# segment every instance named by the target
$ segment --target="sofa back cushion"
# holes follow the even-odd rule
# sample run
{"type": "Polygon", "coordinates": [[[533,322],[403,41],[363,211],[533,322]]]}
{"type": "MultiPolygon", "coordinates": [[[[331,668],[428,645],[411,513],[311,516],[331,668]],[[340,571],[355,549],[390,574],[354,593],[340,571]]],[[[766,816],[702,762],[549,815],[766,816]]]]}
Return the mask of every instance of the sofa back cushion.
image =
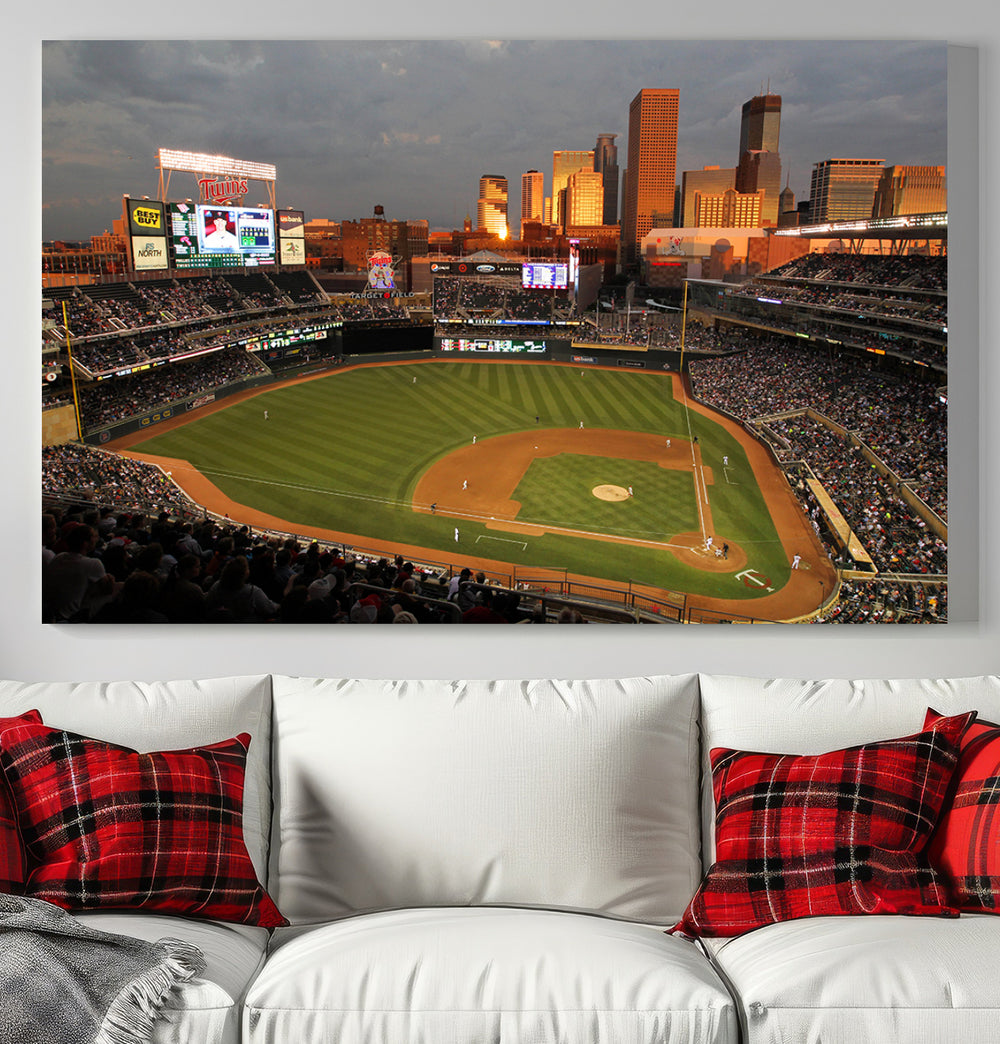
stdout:
{"type": "Polygon", "coordinates": [[[995,676],[952,679],[807,680],[701,675],[700,679],[702,727],[702,818],[705,841],[703,858],[706,871],[715,859],[715,812],[709,754],[713,748],[792,754],[815,755],[858,744],[884,740],[921,731],[929,706],[947,716],[974,710],[987,719],[1000,721],[1000,678],[995,676]]]}
{"type": "Polygon", "coordinates": [[[271,729],[271,685],[269,676],[222,678],[202,681],[77,683],[0,681],[0,717],[9,717],[37,707],[47,725],[145,752],[179,749],[221,742],[244,732],[251,736],[246,765],[243,801],[243,831],[248,853],[259,880],[266,885],[271,807],[270,778],[271,729]]]}
{"type": "Polygon", "coordinates": [[[502,905],[581,910],[666,926],[682,911],[700,879],[697,774],[697,689],[695,677],[657,677],[604,681],[346,681],[274,677],[275,833],[272,838],[271,893],[293,925],[363,912],[404,907],[502,905]]]}

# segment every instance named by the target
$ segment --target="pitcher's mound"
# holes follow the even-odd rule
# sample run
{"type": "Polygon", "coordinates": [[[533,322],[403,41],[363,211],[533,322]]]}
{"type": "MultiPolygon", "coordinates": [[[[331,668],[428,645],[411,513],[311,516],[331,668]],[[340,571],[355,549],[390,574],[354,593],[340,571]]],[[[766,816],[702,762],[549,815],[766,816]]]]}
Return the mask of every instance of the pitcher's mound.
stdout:
{"type": "Polygon", "coordinates": [[[598,498],[607,501],[619,501],[628,499],[629,495],[628,490],[618,485],[608,484],[604,484],[593,487],[592,494],[598,498]]]}

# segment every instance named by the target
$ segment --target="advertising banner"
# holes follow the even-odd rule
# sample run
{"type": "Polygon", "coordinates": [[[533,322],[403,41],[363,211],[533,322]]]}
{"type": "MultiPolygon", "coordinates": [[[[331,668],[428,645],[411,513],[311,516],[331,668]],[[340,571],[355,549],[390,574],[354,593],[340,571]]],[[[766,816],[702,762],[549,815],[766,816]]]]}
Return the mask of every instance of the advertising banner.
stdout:
{"type": "Polygon", "coordinates": [[[499,339],[486,338],[482,339],[454,338],[441,337],[438,348],[442,351],[477,352],[494,353],[544,353],[547,349],[546,343],[542,341],[499,339]]]}
{"type": "Polygon", "coordinates": [[[286,237],[282,235],[279,239],[279,263],[284,266],[291,265],[306,265],[305,242],[304,238],[286,237]]]}
{"type": "Polygon", "coordinates": [[[278,210],[277,215],[279,237],[285,237],[304,238],[304,212],[293,210],[278,210]]]}
{"type": "Polygon", "coordinates": [[[449,261],[432,261],[429,267],[432,275],[477,276],[505,275],[509,276],[513,275],[520,276],[522,272],[522,266],[521,262],[449,261]]]}
{"type": "Polygon", "coordinates": [[[166,225],[164,205],[161,201],[137,200],[126,198],[125,203],[130,235],[135,236],[143,236],[166,237],[166,225]]]}
{"type": "Polygon", "coordinates": [[[162,236],[158,237],[133,235],[131,239],[131,249],[134,271],[142,271],[167,269],[169,265],[166,238],[162,236]]]}
{"type": "Polygon", "coordinates": [[[166,234],[166,218],[164,205],[161,201],[139,200],[124,198],[124,212],[128,229],[133,271],[143,271],[167,269],[169,265],[166,234]]]}

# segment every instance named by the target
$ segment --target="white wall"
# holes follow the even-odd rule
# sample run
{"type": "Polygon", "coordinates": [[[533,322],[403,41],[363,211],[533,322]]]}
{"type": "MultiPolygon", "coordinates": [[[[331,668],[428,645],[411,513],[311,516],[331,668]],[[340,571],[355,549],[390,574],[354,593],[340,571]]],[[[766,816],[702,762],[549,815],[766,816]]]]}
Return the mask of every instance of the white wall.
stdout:
{"type": "MultiPolygon", "coordinates": [[[[1000,433],[996,405],[1000,398],[994,251],[998,238],[995,206],[997,21],[980,0],[954,0],[933,16],[908,0],[841,0],[835,22],[820,23],[783,3],[721,3],[728,37],[818,37],[851,29],[857,38],[920,37],[960,45],[949,89],[951,306],[952,618],[946,627],[648,627],[407,629],[361,628],[66,628],[41,625],[38,593],[39,415],[38,403],[40,42],[42,38],[265,35],[279,17],[289,36],[559,36],[565,31],[557,4],[539,15],[537,3],[513,0],[503,7],[503,24],[475,22],[451,1],[420,5],[384,2],[369,19],[362,4],[334,20],[333,5],[292,4],[221,10],[218,16],[187,0],[170,5],[102,4],[98,22],[87,6],[56,1],[17,14],[5,35],[2,105],[5,140],[3,267],[4,343],[0,377],[0,463],[4,506],[0,513],[0,676],[19,679],[167,678],[253,672],[375,677],[600,676],[698,671],[803,676],[940,676],[1000,673],[1000,571],[996,546],[1000,538],[1000,433]],[[976,284],[984,288],[981,317],[976,284]]],[[[705,25],[673,5],[633,2],[616,8],[586,0],[585,16],[572,22],[611,36],[718,36],[718,3],[705,25]]]]}

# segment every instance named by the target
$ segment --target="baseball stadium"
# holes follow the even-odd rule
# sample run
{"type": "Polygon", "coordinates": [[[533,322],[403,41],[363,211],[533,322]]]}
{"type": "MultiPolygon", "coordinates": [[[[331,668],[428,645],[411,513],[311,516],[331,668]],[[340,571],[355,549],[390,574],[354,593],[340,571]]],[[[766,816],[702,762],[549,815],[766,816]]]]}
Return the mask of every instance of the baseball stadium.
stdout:
{"type": "Polygon", "coordinates": [[[774,265],[737,280],[693,277],[690,264],[677,277],[674,294],[651,296],[642,284],[611,285],[579,258],[519,258],[489,252],[399,265],[385,250],[370,251],[366,281],[350,291],[328,287],[305,264],[301,214],[208,206],[196,220],[225,234],[226,214],[235,214],[236,238],[272,255],[198,261],[179,249],[178,222],[193,237],[195,217],[167,200],[137,204],[125,198],[122,218],[132,244],[125,270],[87,281],[43,286],[43,520],[49,549],[90,549],[100,540],[108,580],[98,604],[66,610],[55,592],[42,593],[48,622],[428,622],[728,624],[938,623],[947,621],[947,267],[940,216],[920,229],[796,230],[774,265]],[[143,267],[158,251],[164,267],[143,267]]]}

